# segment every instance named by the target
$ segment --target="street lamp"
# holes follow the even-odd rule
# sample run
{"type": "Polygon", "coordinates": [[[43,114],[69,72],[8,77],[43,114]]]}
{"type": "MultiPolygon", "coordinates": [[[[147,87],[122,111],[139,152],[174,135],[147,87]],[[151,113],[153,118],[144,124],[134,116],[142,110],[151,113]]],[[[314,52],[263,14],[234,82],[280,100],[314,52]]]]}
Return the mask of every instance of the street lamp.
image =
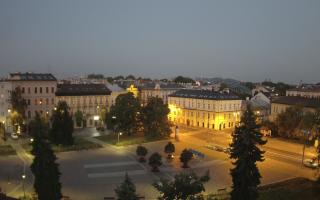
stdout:
{"type": "Polygon", "coordinates": [[[11,109],[8,109],[8,113],[11,113],[11,109]]]}
{"type": "Polygon", "coordinates": [[[118,143],[119,145],[119,141],[121,134],[122,136],[122,132],[118,132],[118,143]]]}
{"type": "Polygon", "coordinates": [[[22,181],[23,187],[24,199],[26,199],[25,191],[24,180],[26,179],[26,175],[24,174],[22,174],[22,181]]]}
{"type": "Polygon", "coordinates": [[[34,139],[32,138],[30,138],[30,142],[33,143],[34,139]]]}

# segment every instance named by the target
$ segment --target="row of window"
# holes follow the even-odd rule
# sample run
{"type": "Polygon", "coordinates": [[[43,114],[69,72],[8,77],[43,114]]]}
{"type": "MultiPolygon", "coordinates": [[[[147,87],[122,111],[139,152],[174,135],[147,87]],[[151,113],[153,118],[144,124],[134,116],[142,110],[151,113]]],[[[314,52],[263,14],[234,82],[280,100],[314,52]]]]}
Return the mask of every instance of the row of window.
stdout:
{"type": "MultiPolygon", "coordinates": [[[[189,101],[188,103],[185,101],[179,102],[181,101],[174,100],[172,100],[168,103],[172,104],[185,107],[186,108],[195,108],[195,104],[192,100],[192,102],[189,101]]],[[[240,110],[240,104],[236,104],[227,103],[223,104],[220,104],[220,110],[240,110]]],[[[196,108],[201,109],[206,109],[210,110],[212,104],[206,104],[204,103],[202,104],[198,102],[196,108]]],[[[214,109],[214,105],[213,104],[212,109],[214,109]]]]}
{"type": "MultiPolygon", "coordinates": [[[[48,98],[44,99],[40,98],[41,99],[34,99],[34,105],[50,105],[50,100],[48,98]]],[[[51,105],[54,105],[55,103],[55,102],[54,98],[51,98],[51,105]]],[[[31,100],[29,99],[27,99],[27,105],[31,105],[31,100]]]]}
{"type": "MultiPolygon", "coordinates": [[[[34,94],[37,94],[39,91],[39,94],[46,93],[48,94],[50,92],[50,88],[48,87],[34,87],[33,90],[34,90],[34,94]]],[[[31,92],[32,88],[30,87],[22,87],[22,93],[26,93],[31,94],[31,92]]],[[[53,87],[51,87],[51,93],[55,93],[55,88],[53,87]]]]}

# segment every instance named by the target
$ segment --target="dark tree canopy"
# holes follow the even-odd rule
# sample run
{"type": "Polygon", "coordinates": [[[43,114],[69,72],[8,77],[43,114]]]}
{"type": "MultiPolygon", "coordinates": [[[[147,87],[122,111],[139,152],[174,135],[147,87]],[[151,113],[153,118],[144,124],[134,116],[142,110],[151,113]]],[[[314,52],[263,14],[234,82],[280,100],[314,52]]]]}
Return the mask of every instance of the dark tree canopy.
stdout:
{"type": "Polygon", "coordinates": [[[35,177],[34,182],[34,188],[39,200],[58,200],[62,198],[60,178],[59,166],[56,162],[57,159],[52,150],[49,142],[47,136],[48,126],[46,122],[37,113],[35,117],[30,124],[30,129],[34,138],[32,145],[32,150],[31,152],[34,157],[33,162],[31,165],[31,170],[35,177]]]}
{"type": "Polygon", "coordinates": [[[142,109],[142,119],[145,137],[150,138],[156,138],[167,137],[170,135],[171,131],[171,124],[168,119],[168,115],[170,111],[167,105],[168,104],[164,104],[162,99],[158,97],[151,97],[153,98],[149,98],[147,105],[143,108],[142,109]]]}
{"type": "Polygon", "coordinates": [[[181,76],[177,76],[174,80],[174,82],[179,83],[195,83],[195,82],[192,78],[181,76]]]}
{"type": "Polygon", "coordinates": [[[124,77],[121,75],[114,77],[113,80],[124,80],[124,77]]]}
{"type": "Polygon", "coordinates": [[[74,130],[73,124],[73,120],[71,115],[69,112],[69,107],[65,101],[59,101],[56,110],[53,111],[52,118],[52,126],[50,132],[50,138],[52,142],[52,143],[56,144],[69,145],[73,145],[74,141],[73,135],[73,128],[74,130]]]}
{"type": "Polygon", "coordinates": [[[125,175],[125,179],[123,183],[115,189],[115,192],[118,200],[137,200],[139,199],[137,194],[136,193],[136,188],[134,184],[131,180],[127,173],[125,175]]]}
{"type": "Polygon", "coordinates": [[[86,77],[89,79],[104,79],[104,75],[102,74],[90,74],[86,77]]]}
{"type": "Polygon", "coordinates": [[[139,145],[138,147],[137,145],[136,154],[140,157],[139,160],[141,162],[145,162],[145,157],[148,153],[148,149],[147,151],[146,147],[139,145]]]}
{"type": "Polygon", "coordinates": [[[78,110],[74,113],[74,115],[76,123],[77,126],[80,127],[82,126],[83,119],[84,117],[82,111],[78,110]]]}
{"type": "Polygon", "coordinates": [[[163,165],[162,164],[162,157],[159,153],[155,152],[157,153],[154,153],[150,156],[149,161],[148,165],[149,164],[152,168],[152,171],[155,172],[159,172],[159,166],[163,165]]]}
{"type": "Polygon", "coordinates": [[[234,168],[230,170],[233,184],[232,186],[231,199],[234,200],[246,199],[247,200],[254,200],[258,198],[258,192],[257,188],[260,183],[261,176],[256,164],[256,162],[263,162],[263,151],[259,149],[258,145],[264,145],[266,142],[260,132],[260,128],[256,121],[254,114],[250,107],[248,106],[241,119],[240,126],[236,128],[232,135],[233,139],[231,146],[231,153],[230,158],[234,160],[233,164],[234,168]]]}
{"type": "Polygon", "coordinates": [[[136,99],[132,93],[127,93],[125,94],[120,94],[116,99],[115,105],[112,105],[109,112],[106,115],[106,122],[108,129],[116,129],[116,131],[120,131],[128,135],[132,135],[138,132],[141,128],[140,112],[141,108],[140,103],[137,98],[136,99]]]}
{"type": "Polygon", "coordinates": [[[12,123],[14,124],[18,123],[17,124],[21,125],[25,119],[25,112],[27,108],[27,104],[26,100],[22,97],[22,90],[20,87],[16,87],[11,93],[11,101],[12,109],[11,113],[12,123]]]}
{"type": "Polygon", "coordinates": [[[205,175],[201,177],[198,177],[194,172],[188,173],[182,173],[175,175],[174,180],[172,181],[165,179],[160,179],[160,181],[153,184],[153,185],[160,193],[160,197],[159,195],[158,199],[163,200],[175,200],[198,199],[204,199],[201,193],[205,191],[204,184],[204,183],[208,182],[210,178],[209,175],[209,171],[207,171],[205,175]]]}
{"type": "Polygon", "coordinates": [[[266,81],[262,82],[262,85],[266,86],[273,87],[275,88],[275,92],[277,92],[279,96],[285,96],[286,92],[286,90],[293,88],[293,86],[280,82],[276,83],[274,83],[270,81],[266,81]]]}
{"type": "Polygon", "coordinates": [[[135,80],[135,76],[131,75],[129,75],[124,79],[129,80],[135,80]]]}
{"type": "Polygon", "coordinates": [[[293,138],[297,137],[296,134],[296,129],[298,129],[300,123],[303,117],[303,115],[302,108],[298,107],[289,107],[283,112],[278,115],[276,119],[276,124],[278,128],[278,132],[280,136],[284,137],[293,138]]]}
{"type": "Polygon", "coordinates": [[[182,168],[183,167],[184,168],[188,168],[189,166],[188,167],[188,162],[193,158],[193,154],[190,150],[186,149],[184,149],[181,154],[180,157],[180,162],[184,163],[183,164],[182,168]]]}
{"type": "Polygon", "coordinates": [[[171,141],[169,142],[168,143],[165,147],[164,150],[164,152],[168,154],[168,159],[171,159],[172,157],[172,155],[175,151],[175,146],[171,141]]]}

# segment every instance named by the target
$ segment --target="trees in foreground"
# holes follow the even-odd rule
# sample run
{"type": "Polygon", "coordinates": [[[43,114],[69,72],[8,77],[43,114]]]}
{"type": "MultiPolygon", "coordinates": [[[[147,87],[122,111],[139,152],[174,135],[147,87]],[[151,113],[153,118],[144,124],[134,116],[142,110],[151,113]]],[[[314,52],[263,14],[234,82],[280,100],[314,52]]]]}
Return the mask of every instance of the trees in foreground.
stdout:
{"type": "Polygon", "coordinates": [[[162,164],[162,156],[160,154],[156,152],[157,153],[154,153],[150,156],[148,164],[152,167],[152,172],[159,172],[159,168],[162,164]]]}
{"type": "Polygon", "coordinates": [[[233,136],[233,140],[230,146],[231,150],[230,158],[235,160],[233,161],[234,168],[230,170],[232,178],[232,183],[231,200],[240,200],[244,199],[249,200],[254,200],[258,198],[258,192],[257,188],[260,183],[261,176],[257,166],[256,162],[262,162],[264,152],[256,145],[263,145],[267,142],[261,137],[263,137],[259,130],[259,125],[257,125],[254,114],[250,107],[247,107],[247,109],[244,113],[241,119],[240,124],[235,130],[232,135],[233,136]]]}
{"type": "Polygon", "coordinates": [[[52,115],[52,126],[50,132],[50,138],[51,142],[55,144],[68,145],[72,145],[74,144],[73,131],[74,130],[73,121],[72,117],[69,111],[69,107],[65,101],[59,101],[57,106],[52,115]]]}
{"type": "Polygon", "coordinates": [[[136,150],[136,153],[139,157],[139,162],[145,162],[146,160],[145,161],[145,157],[148,153],[148,150],[143,146],[139,145],[136,150]]]}
{"type": "Polygon", "coordinates": [[[175,175],[174,180],[171,181],[166,179],[160,179],[160,181],[153,184],[154,187],[160,192],[160,196],[157,198],[160,200],[179,200],[196,199],[201,200],[205,198],[200,194],[205,191],[204,184],[204,183],[208,182],[210,178],[209,175],[209,171],[207,171],[203,176],[199,177],[193,172],[189,173],[182,173],[175,175]]]}
{"type": "Polygon", "coordinates": [[[125,179],[123,183],[115,189],[115,192],[118,200],[138,200],[138,195],[136,193],[136,188],[134,184],[131,180],[127,173],[125,175],[125,179]]]}
{"type": "Polygon", "coordinates": [[[34,138],[32,145],[32,150],[31,152],[34,157],[33,162],[31,165],[31,170],[35,177],[34,182],[34,188],[39,200],[58,200],[62,198],[60,178],[60,172],[58,168],[59,166],[56,162],[57,159],[54,153],[48,140],[47,135],[48,126],[42,117],[37,113],[34,119],[30,123],[30,130],[34,138]]]}
{"type": "Polygon", "coordinates": [[[188,164],[191,159],[193,158],[193,154],[190,150],[186,149],[184,149],[181,154],[180,157],[180,162],[184,163],[183,164],[183,166],[181,167],[185,168],[189,168],[188,164]]]}
{"type": "Polygon", "coordinates": [[[168,160],[169,159],[172,159],[173,156],[172,155],[175,151],[175,147],[173,143],[170,141],[171,142],[167,142],[169,143],[165,146],[164,151],[167,155],[168,160]]]}

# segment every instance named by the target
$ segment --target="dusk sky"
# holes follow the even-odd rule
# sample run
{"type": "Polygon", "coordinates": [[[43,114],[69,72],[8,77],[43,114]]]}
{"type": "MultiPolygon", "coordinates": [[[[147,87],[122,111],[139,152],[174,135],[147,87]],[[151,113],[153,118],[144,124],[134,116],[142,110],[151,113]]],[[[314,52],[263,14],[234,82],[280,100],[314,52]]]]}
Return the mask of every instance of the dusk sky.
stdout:
{"type": "Polygon", "coordinates": [[[310,83],[320,82],[320,0],[266,0],[262,1],[252,0],[157,0],[103,0],[99,1],[91,0],[29,0],[25,1],[7,0],[0,0],[0,77],[6,76],[10,72],[21,71],[50,72],[60,78],[91,73],[101,73],[107,76],[124,75],[133,74],[137,76],[156,78],[183,75],[194,77],[214,77],[233,78],[246,81],[262,81],[266,79],[291,83],[297,83],[301,80],[310,83]]]}

